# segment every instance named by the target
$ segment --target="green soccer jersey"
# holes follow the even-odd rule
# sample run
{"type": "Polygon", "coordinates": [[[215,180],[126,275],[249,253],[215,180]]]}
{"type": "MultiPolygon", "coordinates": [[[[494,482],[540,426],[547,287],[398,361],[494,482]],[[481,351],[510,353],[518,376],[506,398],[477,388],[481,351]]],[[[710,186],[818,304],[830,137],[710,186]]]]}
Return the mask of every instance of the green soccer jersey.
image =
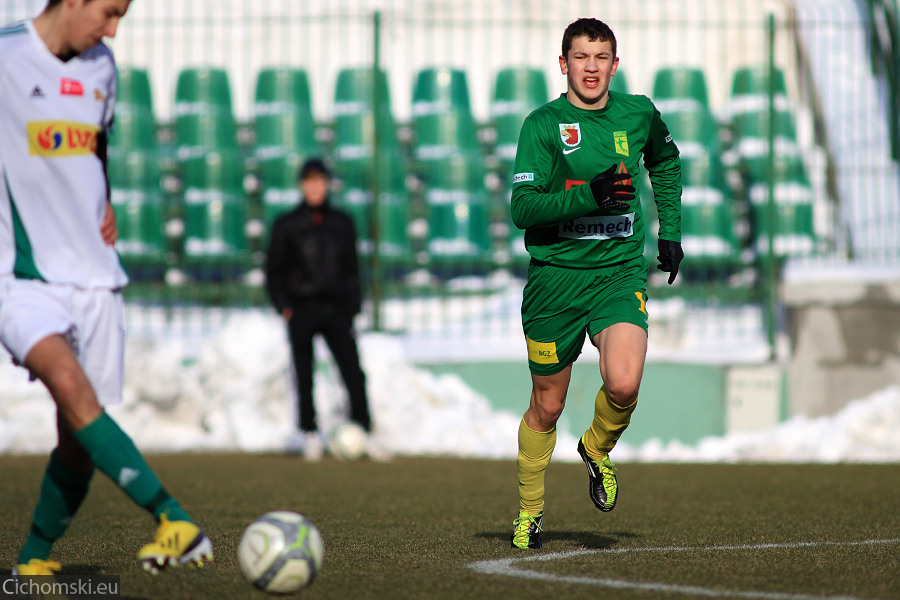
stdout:
{"type": "Polygon", "coordinates": [[[534,259],[562,267],[593,268],[625,261],[641,256],[644,250],[644,218],[640,203],[641,157],[650,177],[660,221],[659,238],[675,241],[681,240],[681,169],[678,150],[659,112],[647,97],[609,92],[609,101],[602,110],[586,110],[573,106],[564,94],[532,112],[526,119],[520,132],[513,179],[511,214],[515,225],[524,230],[526,247],[534,259]],[[627,210],[611,211],[598,209],[589,185],[582,185],[613,165],[618,165],[618,172],[631,174],[636,196],[627,210]]]}

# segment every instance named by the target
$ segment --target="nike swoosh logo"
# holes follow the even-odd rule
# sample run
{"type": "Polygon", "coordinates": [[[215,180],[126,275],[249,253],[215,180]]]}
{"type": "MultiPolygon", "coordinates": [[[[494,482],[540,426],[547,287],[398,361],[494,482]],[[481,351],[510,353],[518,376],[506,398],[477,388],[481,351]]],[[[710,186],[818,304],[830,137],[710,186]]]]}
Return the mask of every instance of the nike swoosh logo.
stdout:
{"type": "Polygon", "coordinates": [[[569,148],[563,149],[563,154],[566,155],[570,154],[576,151],[581,149],[580,145],[579,147],[573,148],[567,149],[569,148]]]}

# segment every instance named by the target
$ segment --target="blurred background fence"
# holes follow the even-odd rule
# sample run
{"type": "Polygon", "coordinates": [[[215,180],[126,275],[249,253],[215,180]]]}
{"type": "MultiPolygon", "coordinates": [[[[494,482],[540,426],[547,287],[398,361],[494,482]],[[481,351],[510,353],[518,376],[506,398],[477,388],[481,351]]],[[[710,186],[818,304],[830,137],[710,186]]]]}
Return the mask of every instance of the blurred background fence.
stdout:
{"type": "MultiPolygon", "coordinates": [[[[557,59],[564,26],[582,15],[606,20],[616,32],[621,63],[612,89],[651,96],[662,113],[682,153],[684,177],[683,224],[685,259],[677,285],[668,287],[653,269],[650,285],[656,344],[684,347],[687,339],[714,340],[724,336],[770,354],[781,327],[778,284],[788,261],[829,261],[900,269],[900,149],[898,83],[900,68],[900,12],[897,0],[637,0],[630,2],[539,0],[134,0],[112,43],[119,66],[119,103],[110,152],[110,181],[120,229],[119,251],[133,281],[127,292],[131,328],[214,328],[233,309],[267,305],[262,266],[272,219],[298,202],[295,174],[306,156],[327,156],[337,176],[332,202],[350,212],[356,224],[367,300],[360,324],[363,328],[411,333],[440,340],[520,337],[518,310],[527,262],[522,234],[509,220],[510,182],[519,126],[529,111],[566,90],[557,59]]],[[[2,22],[34,16],[43,8],[44,0],[0,0],[2,22]]],[[[647,218],[656,219],[652,195],[641,199],[647,218]]],[[[651,234],[646,253],[655,265],[656,241],[651,234]]]]}

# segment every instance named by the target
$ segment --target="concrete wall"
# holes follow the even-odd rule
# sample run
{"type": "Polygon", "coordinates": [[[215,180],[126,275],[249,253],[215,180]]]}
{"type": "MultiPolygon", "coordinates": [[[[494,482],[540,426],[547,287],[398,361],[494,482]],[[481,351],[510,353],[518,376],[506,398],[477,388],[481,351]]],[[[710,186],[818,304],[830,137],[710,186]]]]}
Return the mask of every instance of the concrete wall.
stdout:
{"type": "Polygon", "coordinates": [[[790,404],[790,413],[816,416],[835,413],[849,402],[900,382],[900,271],[866,274],[861,266],[842,271],[834,270],[818,276],[814,273],[804,277],[788,278],[782,291],[787,311],[787,321],[792,350],[788,368],[790,404]]]}

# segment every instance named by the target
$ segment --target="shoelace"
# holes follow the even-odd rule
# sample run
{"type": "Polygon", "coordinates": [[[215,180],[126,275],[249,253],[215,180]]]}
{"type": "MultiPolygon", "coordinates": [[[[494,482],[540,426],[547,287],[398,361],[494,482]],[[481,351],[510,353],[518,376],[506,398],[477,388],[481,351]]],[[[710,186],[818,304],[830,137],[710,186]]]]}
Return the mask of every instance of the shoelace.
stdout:
{"type": "Polygon", "coordinates": [[[540,524],[536,518],[530,515],[518,516],[513,522],[515,529],[516,536],[518,536],[527,534],[530,528],[531,524],[534,524],[536,531],[541,531],[541,527],[540,524]]]}

